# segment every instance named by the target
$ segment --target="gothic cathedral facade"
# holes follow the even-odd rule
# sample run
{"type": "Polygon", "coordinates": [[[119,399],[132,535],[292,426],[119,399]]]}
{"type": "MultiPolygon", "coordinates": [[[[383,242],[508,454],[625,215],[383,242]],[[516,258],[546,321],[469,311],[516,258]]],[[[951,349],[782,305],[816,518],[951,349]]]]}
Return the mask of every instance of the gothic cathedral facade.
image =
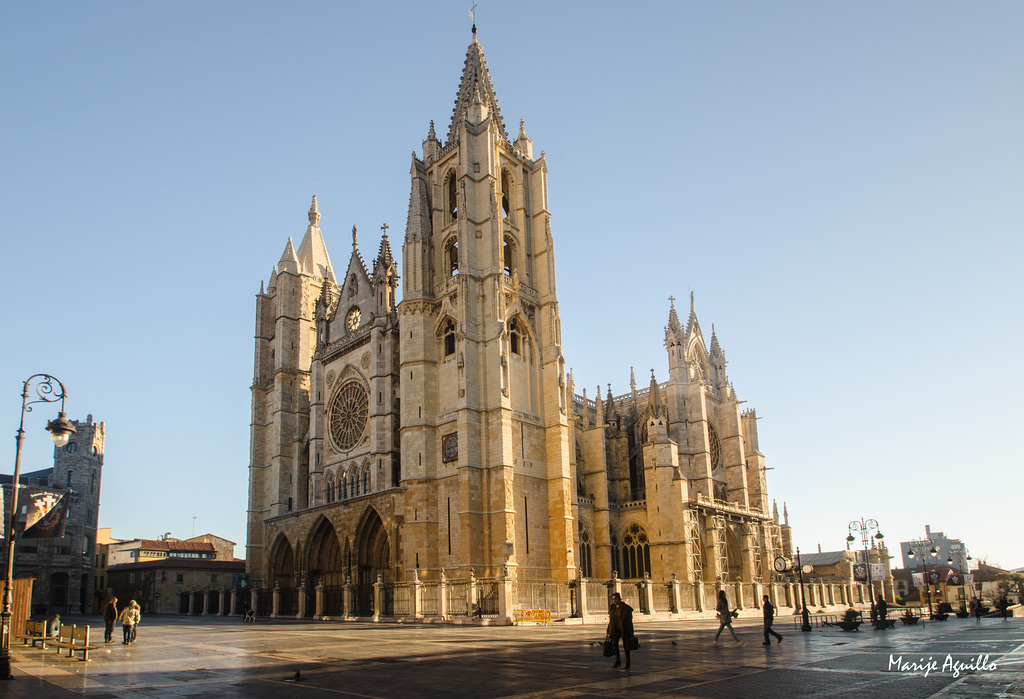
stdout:
{"type": "Polygon", "coordinates": [[[739,408],[716,337],[707,349],[693,310],[685,328],[671,308],[666,336],[670,380],[620,397],[576,396],[563,357],[544,154],[537,157],[521,121],[516,139],[509,138],[474,28],[447,137],[439,140],[432,121],[420,155],[413,154],[408,214],[400,274],[385,227],[373,263],[365,265],[355,228],[347,267],[337,276],[319,228],[320,215],[314,195],[307,229],[297,249],[290,238],[267,284],[257,295],[246,565],[257,587],[287,589],[321,584],[328,592],[354,586],[359,610],[370,609],[373,584],[462,577],[568,580],[594,576],[653,577],[746,582],[767,579],[772,553],[781,548],[778,518],[768,515],[763,458],[757,448],[756,415],[739,408]]]}

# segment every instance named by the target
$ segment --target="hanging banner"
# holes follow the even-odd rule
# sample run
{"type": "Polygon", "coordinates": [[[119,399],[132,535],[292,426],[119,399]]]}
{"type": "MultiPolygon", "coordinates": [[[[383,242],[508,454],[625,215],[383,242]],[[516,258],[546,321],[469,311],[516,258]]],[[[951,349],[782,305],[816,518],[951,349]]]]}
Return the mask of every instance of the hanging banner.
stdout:
{"type": "Polygon", "coordinates": [[[885,579],[886,572],[884,563],[871,563],[871,575],[873,580],[880,581],[885,579]]]}
{"type": "Polygon", "coordinates": [[[35,487],[24,487],[18,501],[23,498],[26,509],[26,518],[24,526],[24,530],[30,529],[54,509],[62,497],[62,493],[35,487]]]}
{"type": "Polygon", "coordinates": [[[867,582],[867,569],[865,564],[861,563],[857,563],[853,565],[853,575],[854,581],[859,582],[867,582]]]}
{"type": "Polygon", "coordinates": [[[963,580],[963,576],[959,573],[953,572],[951,571],[946,580],[947,585],[954,586],[960,586],[964,584],[963,580]]]}
{"type": "Polygon", "coordinates": [[[912,578],[913,584],[915,588],[919,588],[924,587],[924,574],[915,572],[916,573],[912,573],[912,578]]]}
{"type": "Polygon", "coordinates": [[[71,497],[71,493],[65,493],[47,513],[32,526],[25,529],[22,539],[37,538],[60,538],[64,537],[71,497]]]}
{"type": "Polygon", "coordinates": [[[973,574],[966,574],[963,576],[964,580],[963,584],[970,587],[974,587],[974,578],[973,574]]]}

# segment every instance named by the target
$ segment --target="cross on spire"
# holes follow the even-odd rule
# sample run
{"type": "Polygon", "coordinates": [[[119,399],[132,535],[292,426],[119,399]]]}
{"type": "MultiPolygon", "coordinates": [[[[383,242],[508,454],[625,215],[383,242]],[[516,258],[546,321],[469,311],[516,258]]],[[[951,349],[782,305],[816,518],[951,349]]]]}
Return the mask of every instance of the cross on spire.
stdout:
{"type": "Polygon", "coordinates": [[[386,236],[388,227],[390,226],[386,223],[383,223],[381,227],[381,231],[382,230],[384,235],[386,236]]]}

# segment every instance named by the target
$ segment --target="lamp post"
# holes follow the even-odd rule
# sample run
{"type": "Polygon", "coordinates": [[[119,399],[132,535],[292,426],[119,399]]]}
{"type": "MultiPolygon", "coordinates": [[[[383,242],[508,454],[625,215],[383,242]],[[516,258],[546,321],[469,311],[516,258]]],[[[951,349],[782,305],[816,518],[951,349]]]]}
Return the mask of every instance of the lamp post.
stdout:
{"type": "Polygon", "coordinates": [[[950,549],[950,553],[947,559],[947,564],[952,566],[954,563],[958,563],[960,572],[961,582],[961,608],[966,610],[966,599],[965,586],[966,582],[965,578],[966,574],[965,569],[969,569],[969,562],[973,560],[966,548],[961,544],[957,549],[950,549]]]}
{"type": "Polygon", "coordinates": [[[806,632],[812,631],[809,619],[809,615],[806,600],[803,576],[804,572],[801,560],[799,546],[796,550],[797,556],[797,564],[799,575],[801,596],[802,616],[802,620],[801,631],[806,632]]]}
{"type": "Polygon", "coordinates": [[[862,519],[853,521],[849,525],[849,529],[850,533],[847,538],[847,549],[855,540],[854,532],[859,532],[865,552],[865,557],[870,604],[874,607],[873,583],[871,576],[871,566],[869,545],[871,538],[871,532],[875,531],[874,539],[880,546],[885,536],[880,532],[878,522],[873,519],[862,519]]]}
{"type": "Polygon", "coordinates": [[[925,576],[925,584],[928,596],[929,617],[933,619],[934,615],[932,604],[932,597],[927,560],[929,556],[933,558],[938,555],[938,551],[931,539],[924,539],[913,541],[908,543],[908,557],[913,559],[920,555],[924,566],[925,576]]]}
{"type": "Polygon", "coordinates": [[[10,646],[12,631],[13,576],[14,564],[14,541],[20,471],[20,460],[25,433],[24,428],[25,413],[33,411],[31,405],[42,402],[51,403],[60,401],[60,410],[56,419],[48,421],[46,428],[51,434],[54,445],[59,448],[67,444],[70,436],[76,432],[74,425],[67,419],[64,410],[66,391],[63,384],[56,378],[47,374],[35,374],[24,381],[22,396],[23,402],[20,422],[16,437],[16,456],[14,472],[11,483],[11,500],[7,523],[6,540],[6,572],[4,586],[2,611],[0,615],[2,630],[0,637],[0,679],[11,679],[10,646]],[[34,390],[36,397],[30,401],[30,386],[34,390]]]}

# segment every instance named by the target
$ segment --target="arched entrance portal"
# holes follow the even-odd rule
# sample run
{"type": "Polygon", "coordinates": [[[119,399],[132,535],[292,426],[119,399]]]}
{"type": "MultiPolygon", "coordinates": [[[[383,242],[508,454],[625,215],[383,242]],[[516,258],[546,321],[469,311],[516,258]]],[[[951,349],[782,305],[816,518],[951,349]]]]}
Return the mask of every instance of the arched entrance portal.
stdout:
{"type": "MultiPolygon", "coordinates": [[[[319,584],[323,585],[324,593],[322,614],[329,616],[340,616],[344,614],[344,592],[347,572],[344,567],[337,533],[331,523],[326,518],[322,518],[313,529],[308,548],[309,558],[307,567],[309,580],[314,589],[319,584]]],[[[306,612],[308,617],[315,613],[314,603],[307,603],[306,612]]]]}
{"type": "MultiPolygon", "coordinates": [[[[357,598],[358,612],[360,616],[369,616],[373,614],[374,608],[373,597],[375,584],[379,575],[384,583],[393,583],[391,568],[390,542],[382,521],[378,513],[370,508],[364,516],[358,533],[357,574],[357,598]]],[[[382,600],[382,611],[388,612],[386,600],[382,600]]]]}

